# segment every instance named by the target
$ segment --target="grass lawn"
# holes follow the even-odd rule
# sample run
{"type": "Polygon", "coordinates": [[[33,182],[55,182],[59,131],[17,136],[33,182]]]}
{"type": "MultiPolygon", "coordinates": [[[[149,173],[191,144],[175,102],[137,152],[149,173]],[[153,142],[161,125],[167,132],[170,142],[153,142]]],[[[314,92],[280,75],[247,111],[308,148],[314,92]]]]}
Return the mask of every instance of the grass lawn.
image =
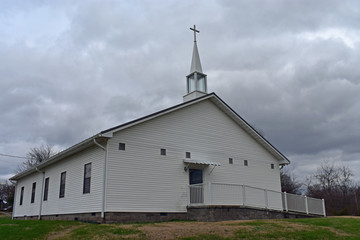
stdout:
{"type": "Polygon", "coordinates": [[[189,240],[206,239],[307,239],[360,239],[360,218],[356,217],[334,217],[324,218],[302,219],[264,220],[235,221],[213,222],[170,222],[122,224],[93,224],[69,221],[21,220],[12,220],[8,217],[0,217],[0,239],[185,239],[189,240]]]}

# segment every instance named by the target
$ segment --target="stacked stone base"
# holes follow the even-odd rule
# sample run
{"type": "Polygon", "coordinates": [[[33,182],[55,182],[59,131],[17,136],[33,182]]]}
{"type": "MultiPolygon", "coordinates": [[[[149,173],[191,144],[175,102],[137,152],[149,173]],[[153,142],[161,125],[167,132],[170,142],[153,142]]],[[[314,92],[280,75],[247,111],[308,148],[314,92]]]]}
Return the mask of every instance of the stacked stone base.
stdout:
{"type": "MultiPolygon", "coordinates": [[[[161,213],[135,212],[109,212],[105,213],[105,217],[101,218],[101,212],[69,214],[47,215],[42,215],[40,219],[47,220],[67,220],[88,222],[97,223],[118,223],[141,222],[155,222],[160,221],[183,220],[208,221],[240,220],[261,219],[273,219],[294,218],[298,218],[321,217],[321,216],[310,215],[265,209],[245,207],[243,206],[189,206],[186,213],[169,213],[165,212],[161,213]]],[[[24,216],[22,217],[16,217],[13,219],[38,219],[38,216],[24,216]]]]}

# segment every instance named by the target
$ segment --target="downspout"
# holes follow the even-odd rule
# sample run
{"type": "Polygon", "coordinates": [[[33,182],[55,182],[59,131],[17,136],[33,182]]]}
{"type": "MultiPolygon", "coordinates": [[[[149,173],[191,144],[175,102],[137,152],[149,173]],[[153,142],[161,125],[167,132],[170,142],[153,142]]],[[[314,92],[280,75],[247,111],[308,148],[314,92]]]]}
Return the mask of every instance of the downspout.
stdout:
{"type": "Polygon", "coordinates": [[[41,220],[42,209],[42,205],[44,192],[44,186],[45,172],[43,172],[39,171],[37,167],[35,167],[35,170],[38,172],[43,174],[42,183],[41,190],[40,201],[39,212],[38,216],[38,220],[41,220]]]}
{"type": "Polygon", "coordinates": [[[106,176],[107,158],[107,146],[106,144],[106,148],[98,143],[96,140],[96,138],[94,138],[93,141],[96,145],[100,147],[104,152],[104,164],[103,179],[102,196],[101,214],[101,218],[104,219],[105,203],[105,194],[106,180],[106,176]]]}
{"type": "Polygon", "coordinates": [[[12,213],[12,220],[14,220],[15,209],[16,203],[16,198],[17,184],[17,180],[14,184],[13,180],[8,180],[11,182],[15,185],[14,194],[13,204],[12,213]]]}

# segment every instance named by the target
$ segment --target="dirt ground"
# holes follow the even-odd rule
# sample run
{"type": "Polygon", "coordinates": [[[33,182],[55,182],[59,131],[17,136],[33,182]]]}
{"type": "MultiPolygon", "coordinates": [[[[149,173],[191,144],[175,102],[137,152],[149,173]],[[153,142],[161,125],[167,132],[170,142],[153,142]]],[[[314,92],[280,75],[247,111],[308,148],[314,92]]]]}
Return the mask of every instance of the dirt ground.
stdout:
{"type": "MultiPolygon", "coordinates": [[[[247,222],[252,220],[237,220],[235,221],[207,222],[168,222],[162,223],[146,224],[137,228],[146,234],[146,239],[155,240],[164,240],[177,239],[196,235],[207,234],[214,234],[219,235],[225,237],[232,237],[235,230],[237,230],[249,228],[249,226],[240,226],[236,223],[247,222]]],[[[134,227],[133,225],[129,225],[130,228],[134,227]]]]}
{"type": "MultiPolygon", "coordinates": [[[[146,234],[146,239],[155,240],[164,240],[177,239],[196,235],[207,234],[214,234],[219,235],[223,237],[231,238],[235,231],[243,229],[246,230],[250,230],[251,226],[245,225],[239,225],[238,223],[250,222],[253,220],[236,220],[232,221],[210,222],[168,222],[162,223],[146,224],[137,228],[146,234]]],[[[286,222],[282,223],[284,230],[291,231],[290,229],[296,229],[307,230],[307,226],[301,224],[286,222]]],[[[268,224],[272,222],[272,220],[267,220],[268,224]]],[[[129,225],[129,227],[134,227],[133,225],[129,225]]],[[[360,218],[358,217],[349,217],[352,218],[360,218]]]]}

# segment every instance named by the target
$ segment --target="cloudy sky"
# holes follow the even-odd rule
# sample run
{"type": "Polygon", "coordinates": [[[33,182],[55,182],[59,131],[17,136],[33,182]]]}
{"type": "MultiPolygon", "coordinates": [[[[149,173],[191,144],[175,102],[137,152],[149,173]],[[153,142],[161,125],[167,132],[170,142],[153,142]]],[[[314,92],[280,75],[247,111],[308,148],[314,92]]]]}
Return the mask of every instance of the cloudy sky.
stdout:
{"type": "MultiPolygon", "coordinates": [[[[287,168],[300,178],[309,175],[325,160],[346,164],[355,172],[356,179],[360,181],[360,5],[358,1],[261,0],[140,1],[135,0],[123,1],[38,1],[1,0],[0,7],[0,154],[25,156],[30,148],[46,143],[54,146],[55,150],[62,150],[102,130],[182,102],[182,97],[185,93],[185,76],[189,74],[193,43],[193,33],[188,29],[195,24],[200,31],[198,44],[203,70],[208,76],[208,92],[215,92],[246,120],[264,133],[266,138],[291,160],[292,164],[287,168]]],[[[24,159],[0,156],[0,178],[5,179],[13,175],[15,169],[24,159]]]]}

